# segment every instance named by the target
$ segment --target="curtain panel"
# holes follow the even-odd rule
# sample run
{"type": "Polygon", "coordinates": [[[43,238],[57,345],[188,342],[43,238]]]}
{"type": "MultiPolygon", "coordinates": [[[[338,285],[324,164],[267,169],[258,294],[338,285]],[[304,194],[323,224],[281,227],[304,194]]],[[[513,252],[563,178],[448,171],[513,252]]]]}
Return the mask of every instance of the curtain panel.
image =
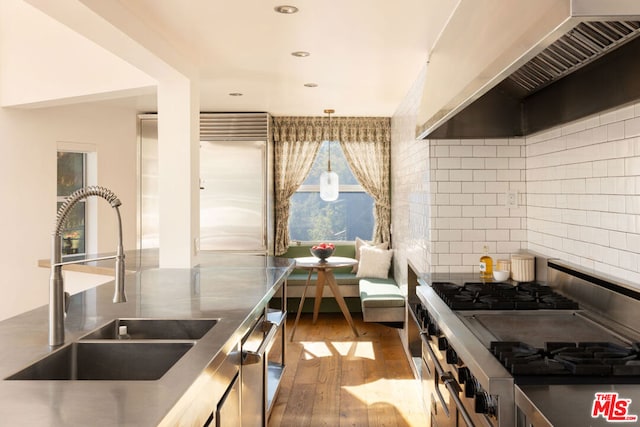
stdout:
{"type": "Polygon", "coordinates": [[[329,135],[329,117],[273,117],[273,133],[275,149],[275,207],[276,213],[275,236],[275,254],[280,255],[285,253],[289,245],[289,232],[288,227],[290,198],[307,177],[322,142],[326,140],[339,141],[349,164],[360,183],[374,199],[374,216],[375,222],[373,236],[374,242],[390,242],[390,184],[389,180],[390,160],[390,118],[380,117],[331,117],[331,135],[329,135]]]}

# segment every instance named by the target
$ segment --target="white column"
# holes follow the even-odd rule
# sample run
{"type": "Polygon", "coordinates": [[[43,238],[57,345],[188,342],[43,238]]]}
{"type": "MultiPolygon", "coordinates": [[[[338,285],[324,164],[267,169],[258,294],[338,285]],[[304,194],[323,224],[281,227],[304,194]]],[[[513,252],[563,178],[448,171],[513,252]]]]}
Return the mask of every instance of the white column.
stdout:
{"type": "Polygon", "coordinates": [[[189,268],[198,263],[195,242],[199,235],[199,97],[198,82],[177,73],[169,79],[160,80],[158,87],[158,132],[159,164],[159,212],[160,268],[189,268]]]}

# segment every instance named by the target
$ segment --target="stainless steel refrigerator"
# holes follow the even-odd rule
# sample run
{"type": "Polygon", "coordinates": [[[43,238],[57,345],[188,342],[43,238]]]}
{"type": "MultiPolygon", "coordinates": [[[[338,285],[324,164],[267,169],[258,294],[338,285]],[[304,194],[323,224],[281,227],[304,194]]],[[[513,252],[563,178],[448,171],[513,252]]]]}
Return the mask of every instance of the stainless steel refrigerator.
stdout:
{"type": "MultiPolygon", "coordinates": [[[[202,113],[200,119],[200,229],[199,250],[204,251],[218,251],[263,254],[273,254],[274,241],[273,194],[273,145],[270,133],[270,116],[265,113],[202,113]]],[[[157,161],[157,118],[153,113],[139,116],[140,138],[139,142],[140,160],[139,244],[141,248],[158,247],[157,161]]]]}

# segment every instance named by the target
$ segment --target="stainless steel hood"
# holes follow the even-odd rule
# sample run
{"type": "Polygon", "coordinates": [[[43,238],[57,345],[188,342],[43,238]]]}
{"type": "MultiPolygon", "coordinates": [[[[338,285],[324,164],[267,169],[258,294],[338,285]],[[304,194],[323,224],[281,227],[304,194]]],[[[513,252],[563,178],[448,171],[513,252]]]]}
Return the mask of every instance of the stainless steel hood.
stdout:
{"type": "Polygon", "coordinates": [[[433,50],[426,70],[425,87],[418,117],[417,138],[492,138],[522,136],[640,99],[640,0],[540,0],[533,2],[522,0],[499,1],[487,0],[480,12],[476,3],[462,0],[433,50]]]}

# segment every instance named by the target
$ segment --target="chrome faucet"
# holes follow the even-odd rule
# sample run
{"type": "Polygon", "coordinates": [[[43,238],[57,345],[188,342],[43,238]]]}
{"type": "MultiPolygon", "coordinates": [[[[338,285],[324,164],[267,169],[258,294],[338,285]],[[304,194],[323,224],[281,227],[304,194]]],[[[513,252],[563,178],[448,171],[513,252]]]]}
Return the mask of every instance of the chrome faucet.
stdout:
{"type": "Polygon", "coordinates": [[[79,189],[69,195],[57,212],[56,221],[52,237],[49,315],[49,346],[57,346],[63,344],[65,339],[64,324],[64,318],[67,310],[69,295],[64,289],[64,284],[62,274],[62,265],[73,264],[111,259],[115,259],[115,290],[113,302],[117,303],[126,302],[126,297],[124,285],[125,268],[124,257],[124,251],[122,241],[122,224],[119,209],[121,202],[113,192],[103,187],[97,186],[91,186],[79,189]],[[61,229],[74,205],[81,200],[90,196],[97,196],[107,200],[116,212],[118,224],[118,244],[116,255],[103,257],[61,262],[61,229]]]}

